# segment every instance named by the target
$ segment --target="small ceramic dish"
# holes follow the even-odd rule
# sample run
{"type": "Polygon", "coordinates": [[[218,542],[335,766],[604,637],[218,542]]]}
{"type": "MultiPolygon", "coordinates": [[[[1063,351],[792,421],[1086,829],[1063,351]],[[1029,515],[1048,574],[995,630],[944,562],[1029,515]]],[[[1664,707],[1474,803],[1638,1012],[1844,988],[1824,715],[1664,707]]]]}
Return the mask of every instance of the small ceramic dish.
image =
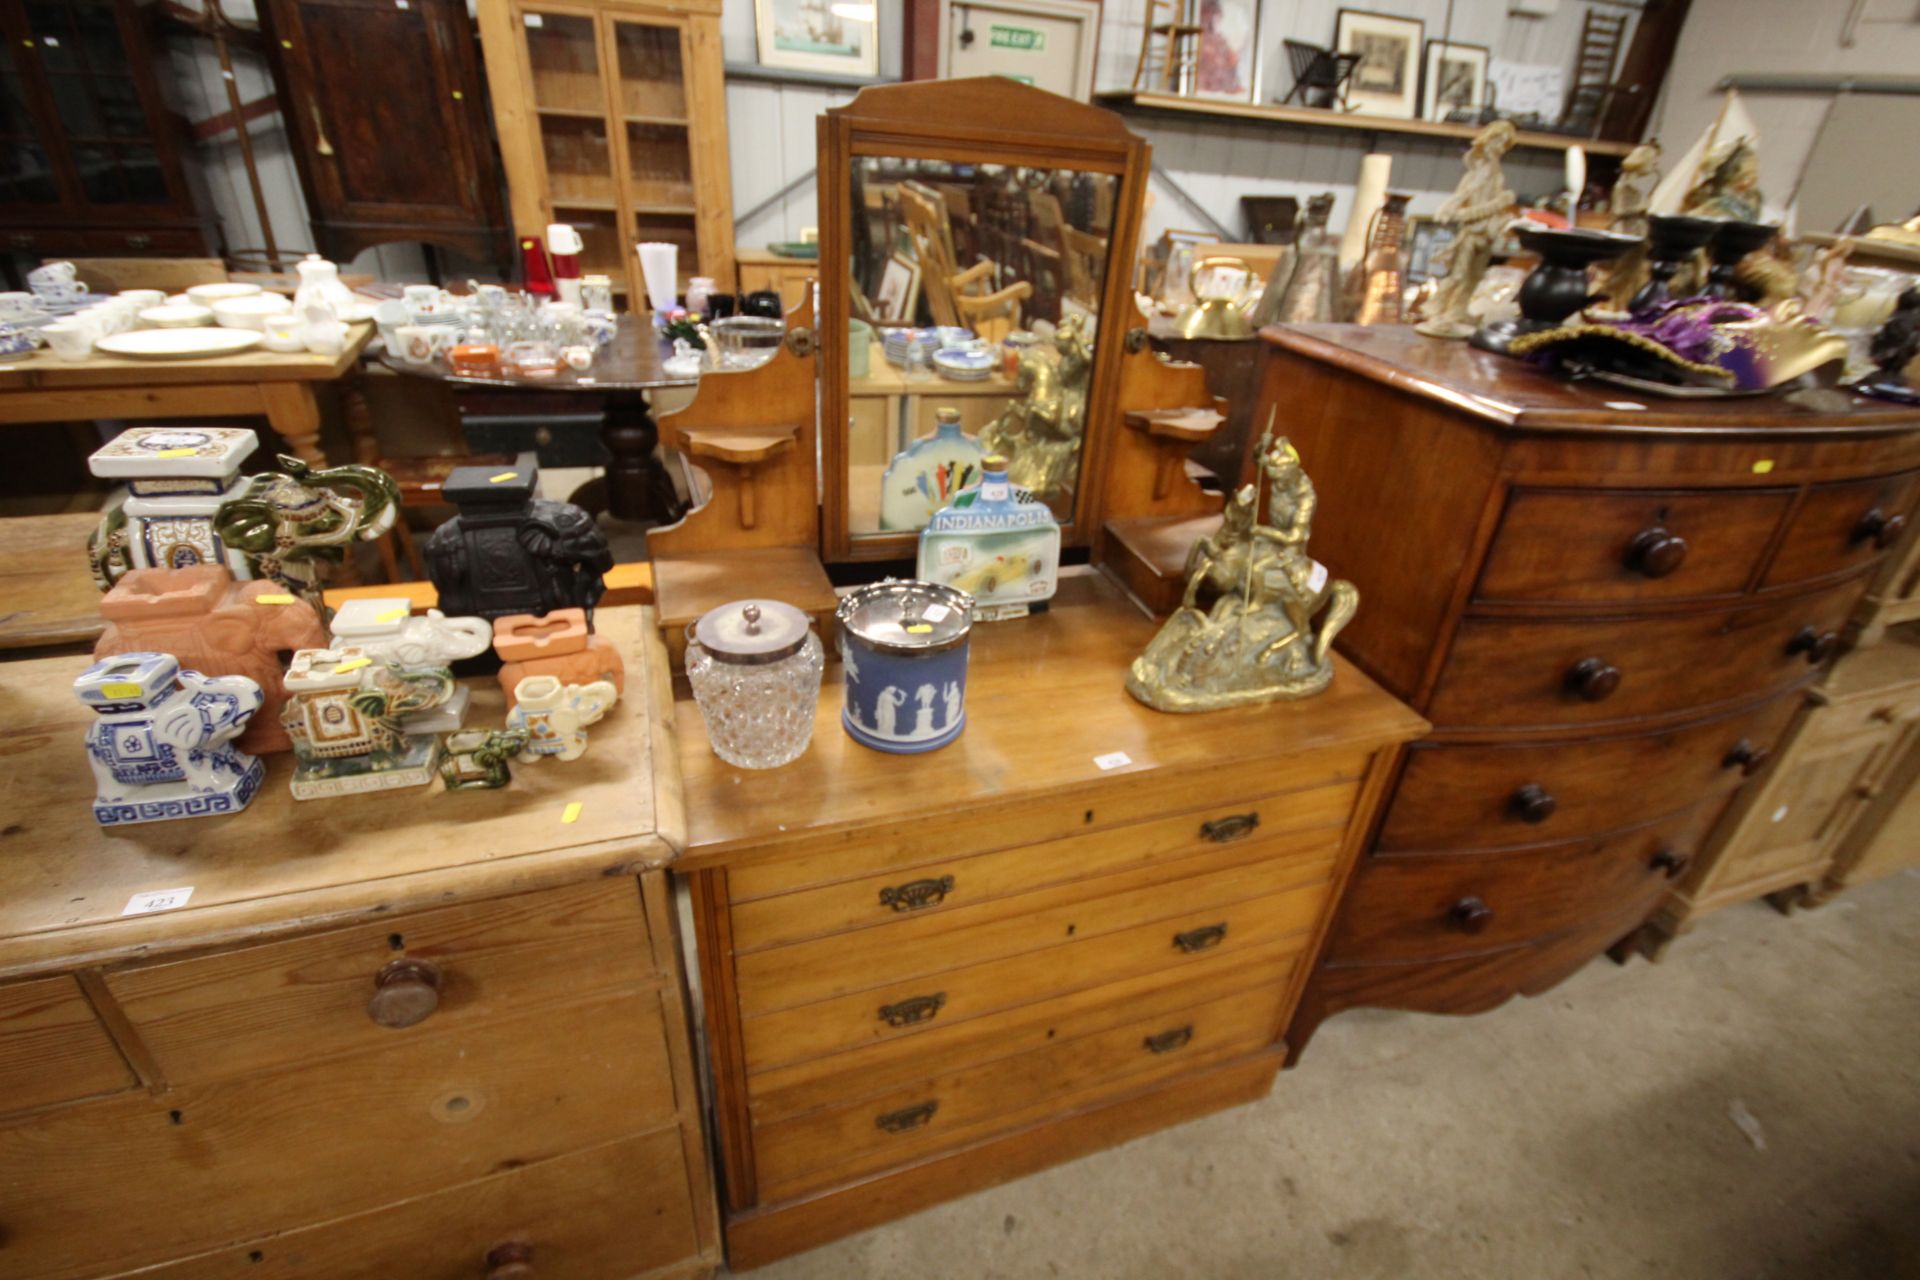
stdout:
{"type": "Polygon", "coordinates": [[[209,307],[188,303],[146,308],[138,313],[140,321],[153,329],[180,329],[205,327],[213,322],[213,314],[209,307]]]}
{"type": "Polygon", "coordinates": [[[266,320],[271,316],[291,311],[291,302],[281,295],[262,292],[258,294],[219,300],[212,305],[212,315],[220,326],[228,328],[264,330],[266,320]]]}
{"type": "Polygon", "coordinates": [[[216,302],[252,296],[264,292],[259,284],[231,281],[193,285],[185,291],[187,296],[195,302],[209,307],[216,302]]]}
{"type": "Polygon", "coordinates": [[[968,347],[949,347],[936,351],[932,358],[933,365],[937,372],[950,379],[961,381],[978,381],[988,378],[999,361],[998,356],[991,351],[968,347]]]}

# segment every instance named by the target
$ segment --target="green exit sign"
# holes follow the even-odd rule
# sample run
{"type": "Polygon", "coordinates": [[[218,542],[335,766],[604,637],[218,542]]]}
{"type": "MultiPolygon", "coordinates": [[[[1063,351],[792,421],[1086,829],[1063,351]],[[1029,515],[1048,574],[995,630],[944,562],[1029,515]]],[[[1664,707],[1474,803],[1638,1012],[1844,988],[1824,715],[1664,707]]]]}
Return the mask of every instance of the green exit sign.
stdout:
{"type": "Polygon", "coordinates": [[[990,47],[1039,52],[1044,51],[1046,40],[1045,32],[1037,30],[996,24],[990,27],[990,47]]]}

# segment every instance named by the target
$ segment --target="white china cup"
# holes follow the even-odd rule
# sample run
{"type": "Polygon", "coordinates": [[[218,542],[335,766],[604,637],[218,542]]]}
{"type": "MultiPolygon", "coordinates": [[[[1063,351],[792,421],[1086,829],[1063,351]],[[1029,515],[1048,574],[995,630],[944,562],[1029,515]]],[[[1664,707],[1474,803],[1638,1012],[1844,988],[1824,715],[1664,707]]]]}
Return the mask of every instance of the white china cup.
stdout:
{"type": "Polygon", "coordinates": [[[453,334],[448,327],[436,325],[410,325],[398,326],[395,330],[397,353],[401,359],[411,364],[427,364],[450,349],[453,334]]]}
{"type": "Polygon", "coordinates": [[[164,291],[155,289],[133,289],[120,291],[114,296],[118,299],[131,303],[137,311],[164,304],[167,296],[164,291]]]}
{"type": "Polygon", "coordinates": [[[307,350],[304,329],[307,324],[302,318],[290,312],[267,315],[262,322],[263,346],[267,350],[284,353],[293,353],[307,350]]]}
{"type": "Polygon", "coordinates": [[[77,317],[56,322],[42,328],[41,333],[56,356],[65,361],[81,361],[91,355],[95,341],[100,335],[96,327],[77,317]]]}
{"type": "Polygon", "coordinates": [[[27,282],[30,289],[39,296],[59,300],[67,300],[88,292],[86,283],[77,279],[77,270],[72,262],[57,261],[44,264],[27,273],[27,282]]]}

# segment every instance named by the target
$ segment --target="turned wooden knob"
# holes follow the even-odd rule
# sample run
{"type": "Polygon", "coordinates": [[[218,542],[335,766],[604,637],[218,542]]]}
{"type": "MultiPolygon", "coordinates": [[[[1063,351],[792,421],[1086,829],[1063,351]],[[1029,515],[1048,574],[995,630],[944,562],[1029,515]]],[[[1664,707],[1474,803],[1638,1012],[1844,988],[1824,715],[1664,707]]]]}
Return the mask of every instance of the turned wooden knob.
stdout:
{"type": "Polygon", "coordinates": [[[1832,657],[1839,643],[1838,633],[1834,631],[1820,633],[1810,624],[1797,630],[1787,643],[1784,651],[1789,655],[1803,654],[1810,665],[1819,666],[1832,657]]]}
{"type": "Polygon", "coordinates": [[[1510,799],[1510,811],[1523,821],[1532,824],[1539,824],[1551,817],[1557,808],[1557,800],[1538,784],[1526,784],[1518,789],[1510,799]]]}
{"type": "Polygon", "coordinates": [[[536,1275],[531,1262],[532,1246],[527,1241],[514,1240],[498,1244],[488,1251],[485,1261],[486,1270],[486,1280],[531,1280],[536,1275]]]}
{"type": "Polygon", "coordinates": [[[1677,879],[1684,874],[1691,861],[1689,856],[1670,847],[1663,847],[1653,857],[1650,864],[1652,870],[1664,873],[1669,880],[1677,879]]]}
{"type": "Polygon", "coordinates": [[[1649,578],[1665,577],[1679,568],[1687,555],[1688,545],[1685,539],[1656,524],[1642,531],[1630,542],[1624,561],[1628,568],[1649,578]]]}
{"type": "Polygon", "coordinates": [[[1455,903],[1449,911],[1448,919],[1452,927],[1469,934],[1480,934],[1491,924],[1494,914],[1493,909],[1477,896],[1468,896],[1455,903]]]}
{"type": "Polygon", "coordinates": [[[438,1006],[442,979],[439,968],[426,960],[399,958],[385,964],[375,976],[375,990],[368,1002],[368,1015],[378,1025],[398,1029],[416,1025],[432,1014],[438,1006]]]}
{"type": "Polygon", "coordinates": [[[1723,759],[1723,767],[1740,769],[1744,776],[1751,776],[1762,768],[1770,758],[1770,750],[1764,747],[1757,746],[1748,739],[1741,738],[1723,759]]]}
{"type": "Polygon", "coordinates": [[[1854,544],[1871,540],[1878,549],[1886,549],[1898,541],[1906,526],[1906,517],[1902,515],[1889,516],[1880,508],[1876,506],[1865,513],[1857,523],[1852,533],[1851,540],[1854,544]]]}
{"type": "Polygon", "coordinates": [[[1586,701],[1597,702],[1607,700],[1617,689],[1621,679],[1621,671],[1598,657],[1589,657],[1578,662],[1566,673],[1565,684],[1568,691],[1586,701]]]}

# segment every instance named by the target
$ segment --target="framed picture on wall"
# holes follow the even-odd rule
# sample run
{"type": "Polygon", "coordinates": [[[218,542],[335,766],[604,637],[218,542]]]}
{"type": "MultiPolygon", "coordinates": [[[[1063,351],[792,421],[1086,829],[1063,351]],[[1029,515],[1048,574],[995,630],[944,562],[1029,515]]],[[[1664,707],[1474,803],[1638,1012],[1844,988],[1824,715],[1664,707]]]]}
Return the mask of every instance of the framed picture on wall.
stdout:
{"type": "Polygon", "coordinates": [[[874,3],[840,3],[829,0],[754,0],[759,63],[767,67],[869,77],[879,75],[877,9],[874,3]]]}
{"type": "Polygon", "coordinates": [[[1195,0],[1192,20],[1200,26],[1191,91],[1192,96],[1218,100],[1257,102],[1259,78],[1259,0],[1195,0]]]}
{"type": "Polygon", "coordinates": [[[1420,58],[1425,25],[1419,20],[1345,8],[1338,11],[1335,41],[1335,52],[1356,54],[1360,56],[1348,85],[1347,102],[1355,112],[1404,119],[1416,118],[1419,110],[1420,58]]]}
{"type": "Polygon", "coordinates": [[[1409,285],[1418,285],[1443,277],[1447,274],[1448,258],[1455,229],[1451,224],[1440,222],[1430,216],[1420,215],[1411,218],[1408,229],[1405,279],[1409,285]]]}
{"type": "Polygon", "coordinates": [[[1491,50],[1484,46],[1447,41],[1431,40],[1426,42],[1422,87],[1422,118],[1444,122],[1452,111],[1463,109],[1476,111],[1486,105],[1491,50]]]}
{"type": "Polygon", "coordinates": [[[913,324],[917,312],[920,286],[920,266],[915,260],[896,252],[889,259],[883,270],[876,296],[873,301],[873,309],[880,322],[888,324],[913,324]]]}

